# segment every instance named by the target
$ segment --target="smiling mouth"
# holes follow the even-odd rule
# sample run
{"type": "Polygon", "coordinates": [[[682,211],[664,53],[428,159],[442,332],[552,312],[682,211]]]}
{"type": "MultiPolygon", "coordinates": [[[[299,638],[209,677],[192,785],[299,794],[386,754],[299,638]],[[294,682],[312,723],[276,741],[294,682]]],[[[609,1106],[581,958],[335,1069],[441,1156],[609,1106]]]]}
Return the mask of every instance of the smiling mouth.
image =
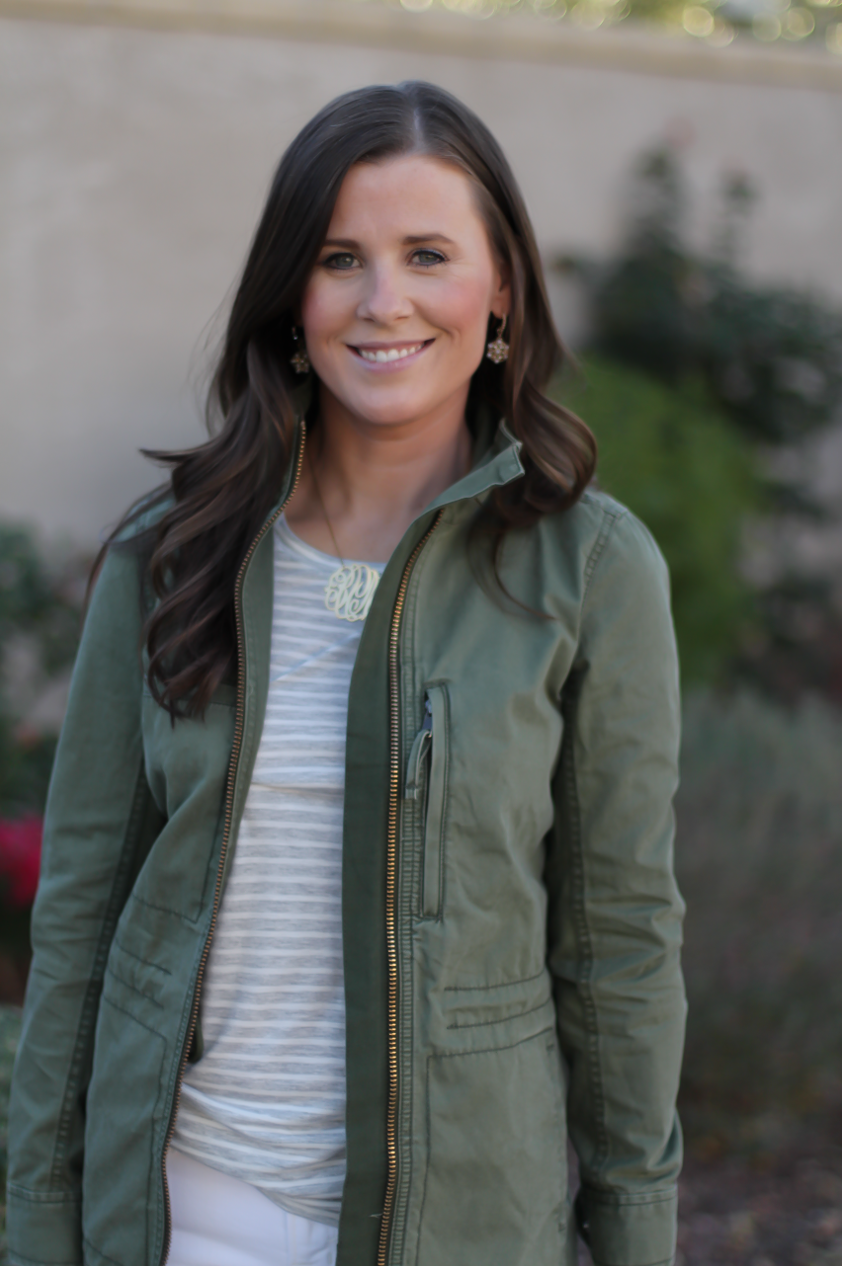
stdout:
{"type": "Polygon", "coordinates": [[[419,352],[432,343],[433,339],[416,342],[418,343],[387,347],[372,347],[352,346],[351,350],[362,359],[370,363],[377,363],[381,364],[399,361],[419,352]]]}

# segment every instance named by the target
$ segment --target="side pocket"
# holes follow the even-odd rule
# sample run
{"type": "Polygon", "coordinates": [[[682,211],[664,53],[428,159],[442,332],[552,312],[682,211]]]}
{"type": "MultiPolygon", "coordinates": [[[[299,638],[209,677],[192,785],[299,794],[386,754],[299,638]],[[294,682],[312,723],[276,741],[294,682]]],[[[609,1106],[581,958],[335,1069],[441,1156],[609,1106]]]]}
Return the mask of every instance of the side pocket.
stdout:
{"type": "Polygon", "coordinates": [[[103,995],[98,1018],[94,1059],[86,1106],[83,1188],[83,1228],[86,1261],[124,1263],[152,1260],[160,1231],[159,1213],[163,1210],[156,1188],[163,1181],[155,1163],[156,1143],[162,1132],[162,1085],[167,1058],[166,1038],[103,995]]]}
{"type": "Polygon", "coordinates": [[[446,684],[439,683],[427,687],[427,701],[431,718],[431,748],[424,833],[424,845],[422,870],[421,917],[436,918],[440,915],[442,902],[443,862],[449,770],[449,702],[446,684]]]}
{"type": "Polygon", "coordinates": [[[404,799],[418,804],[423,845],[420,906],[419,913],[422,918],[437,918],[441,912],[443,877],[443,858],[449,771],[449,740],[450,714],[447,687],[443,682],[428,685],[425,694],[425,711],[423,723],[413,742],[407,765],[404,799]]]}
{"type": "Polygon", "coordinates": [[[418,1252],[415,1266],[440,1266],[444,1262],[467,1266],[561,1266],[576,1261],[568,1254],[566,1132],[562,1077],[554,1033],[546,1030],[511,1046],[427,1058],[427,1162],[419,1224],[418,1252]]]}

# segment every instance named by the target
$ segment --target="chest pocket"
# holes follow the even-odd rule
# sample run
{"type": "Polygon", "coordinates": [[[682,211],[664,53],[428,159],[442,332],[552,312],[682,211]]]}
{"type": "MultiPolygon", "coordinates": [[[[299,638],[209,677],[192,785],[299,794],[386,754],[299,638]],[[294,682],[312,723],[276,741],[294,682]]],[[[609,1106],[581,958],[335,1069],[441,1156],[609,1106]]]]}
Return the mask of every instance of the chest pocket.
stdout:
{"type": "Polygon", "coordinates": [[[422,918],[439,918],[442,907],[445,841],[449,770],[449,738],[450,720],[447,687],[443,682],[428,685],[425,695],[425,712],[423,724],[414,740],[408,761],[405,800],[416,802],[421,816],[423,846],[419,913],[422,918]]]}

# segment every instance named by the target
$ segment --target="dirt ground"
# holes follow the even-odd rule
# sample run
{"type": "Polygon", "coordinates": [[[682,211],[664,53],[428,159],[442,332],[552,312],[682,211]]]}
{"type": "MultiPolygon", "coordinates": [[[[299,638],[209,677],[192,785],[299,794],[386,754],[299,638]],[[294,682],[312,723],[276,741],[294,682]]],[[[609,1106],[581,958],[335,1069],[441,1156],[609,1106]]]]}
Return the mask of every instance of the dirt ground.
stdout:
{"type": "Polygon", "coordinates": [[[818,1138],[812,1147],[803,1143],[787,1152],[752,1163],[734,1158],[702,1163],[688,1157],[680,1185],[680,1215],[677,1266],[712,1266],[719,1263],[744,1266],[842,1266],[842,1147],[818,1138]]]}
{"type": "MultiPolygon", "coordinates": [[[[721,1156],[705,1161],[694,1155],[694,1140],[689,1141],[679,1188],[678,1266],[842,1266],[842,1111],[835,1111],[815,1128],[806,1129],[772,1152],[758,1153],[751,1157],[721,1156]]],[[[592,1266],[590,1255],[580,1243],[579,1266],[592,1266]]],[[[571,1186],[577,1186],[575,1158],[570,1151],[571,1186]]]]}

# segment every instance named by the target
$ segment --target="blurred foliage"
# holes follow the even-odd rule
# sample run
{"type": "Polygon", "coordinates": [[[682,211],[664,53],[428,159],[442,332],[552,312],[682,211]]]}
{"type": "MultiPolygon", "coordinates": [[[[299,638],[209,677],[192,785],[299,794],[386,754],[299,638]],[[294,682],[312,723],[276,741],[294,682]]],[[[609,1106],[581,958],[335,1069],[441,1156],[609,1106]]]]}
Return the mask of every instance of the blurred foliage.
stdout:
{"type": "Polygon", "coordinates": [[[684,682],[699,682],[714,679],[725,662],[738,651],[752,617],[751,592],[737,569],[743,519],[760,504],[761,493],[748,445],[698,386],[671,387],[633,369],[592,357],[579,377],[560,379],[550,393],[582,415],[597,436],[600,452],[598,473],[600,486],[625,504],[647,524],[664,552],[671,574],[673,608],[684,682]]]}
{"type": "Polygon", "coordinates": [[[685,704],[681,786],[677,801],[678,831],[677,872],[688,906],[684,963],[690,1004],[681,1109],[692,1145],[709,1155],[738,1148],[764,1153],[802,1121],[842,1104],[839,1052],[842,1048],[842,920],[838,917],[842,902],[842,714],[814,699],[791,711],[745,691],[730,699],[695,693],[685,704]]]}
{"type": "Polygon", "coordinates": [[[75,657],[79,633],[84,569],[78,561],[65,560],[54,570],[48,567],[31,534],[18,526],[0,525],[0,663],[3,671],[0,698],[0,816],[10,818],[43,810],[55,746],[55,735],[32,728],[20,713],[20,696],[27,697],[70,668],[75,657]],[[24,656],[11,652],[25,650],[24,656]]]}
{"type": "Polygon", "coordinates": [[[57,573],[49,569],[30,532],[18,526],[0,525],[0,651],[12,635],[28,634],[37,640],[42,666],[49,676],[73,663],[78,642],[80,608],[82,595],[79,584],[79,568],[60,567],[57,573]]]}
{"type": "Polygon", "coordinates": [[[590,311],[589,352],[605,385],[574,403],[603,443],[599,476],[604,485],[639,514],[655,534],[673,570],[676,589],[676,618],[687,681],[708,679],[732,669],[762,688],[791,699],[807,688],[842,695],[842,622],[834,605],[831,578],[793,574],[781,568],[747,600],[748,587],[740,575],[740,526],[748,514],[762,512],[767,521],[830,521],[830,515],[797,473],[771,475],[768,454],[774,450],[793,453],[842,411],[842,316],[811,296],[793,291],[754,288],[736,268],[756,193],[744,176],[726,178],[716,242],[708,257],[693,252],[685,242],[686,182],[675,150],[662,147],[643,155],[633,172],[627,233],[616,256],[604,262],[566,257],[558,266],[582,282],[590,311]],[[700,410],[718,423],[710,461],[703,440],[695,441],[700,410]],[[712,539],[690,555],[679,542],[697,535],[712,534],[712,539]],[[646,423],[647,409],[662,418],[672,413],[673,426],[646,423]],[[616,377],[621,366],[637,376],[626,383],[616,377]],[[675,504],[673,519],[662,517],[665,500],[675,504]],[[686,425],[689,438],[679,443],[674,437],[686,425]],[[660,457],[653,459],[652,442],[661,444],[660,457]],[[648,403],[642,375],[652,384],[648,403]],[[722,438],[727,429],[735,442],[729,447],[722,438]],[[715,578],[720,565],[728,578],[715,578]],[[634,456],[639,444],[648,456],[634,456]]]}
{"type": "Polygon", "coordinates": [[[29,735],[22,741],[19,729],[11,719],[0,712],[0,815],[5,818],[16,818],[29,813],[43,813],[57,740],[54,735],[29,735]]]}
{"type": "Polygon", "coordinates": [[[753,38],[765,43],[823,43],[831,53],[842,53],[842,26],[839,9],[840,0],[809,0],[800,4],[787,0],[597,0],[379,0],[383,3],[417,12],[440,8],[481,19],[502,19],[511,14],[530,14],[548,21],[567,21],[582,29],[592,30],[626,21],[652,24],[693,37],[715,47],[728,46],[736,37],[753,38]]]}
{"type": "Polygon", "coordinates": [[[662,146],[644,155],[636,168],[629,230],[618,257],[601,265],[573,257],[560,261],[561,268],[573,271],[584,281],[590,301],[593,349],[647,372],[667,383],[678,383],[690,376],[701,378],[714,401],[747,436],[773,444],[796,442],[827,422],[842,404],[842,316],[813,297],[790,290],[759,288],[747,284],[735,268],[740,242],[755,194],[745,178],[728,177],[723,188],[723,206],[715,256],[697,257],[684,242],[685,181],[674,149],[662,146]]]}

